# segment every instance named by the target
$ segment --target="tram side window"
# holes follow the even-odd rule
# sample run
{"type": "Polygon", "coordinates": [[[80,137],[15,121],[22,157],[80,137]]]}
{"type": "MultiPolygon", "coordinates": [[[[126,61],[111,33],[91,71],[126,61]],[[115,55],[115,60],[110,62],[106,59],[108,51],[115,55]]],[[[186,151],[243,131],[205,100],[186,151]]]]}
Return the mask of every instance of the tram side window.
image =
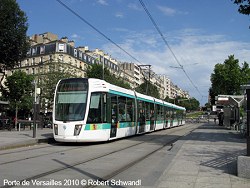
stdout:
{"type": "Polygon", "coordinates": [[[112,123],[116,123],[118,121],[117,117],[118,113],[116,112],[118,112],[117,99],[117,95],[110,94],[112,95],[110,95],[111,101],[111,107],[112,119],[112,123]]]}
{"type": "Polygon", "coordinates": [[[118,109],[119,107],[118,112],[119,112],[118,116],[118,120],[121,122],[129,122],[133,120],[134,119],[133,117],[134,115],[133,110],[134,112],[133,103],[133,99],[121,96],[119,96],[118,99],[118,109]]]}
{"type": "Polygon", "coordinates": [[[163,121],[165,117],[163,116],[165,115],[164,110],[164,106],[161,106],[161,118],[163,121]]]}
{"type": "Polygon", "coordinates": [[[153,103],[150,103],[150,120],[153,121],[155,120],[155,108],[153,103]]]}
{"type": "Polygon", "coordinates": [[[176,109],[173,109],[172,114],[172,118],[175,119],[176,119],[176,109]]]}
{"type": "Polygon", "coordinates": [[[178,118],[179,119],[183,119],[183,111],[181,110],[177,110],[178,118]]]}
{"type": "Polygon", "coordinates": [[[145,107],[146,111],[146,120],[150,120],[151,117],[150,104],[151,103],[145,102],[145,105],[146,109],[145,107]]]}
{"type": "Polygon", "coordinates": [[[126,111],[126,99],[125,97],[119,96],[118,99],[118,121],[121,121],[119,122],[124,121],[122,122],[126,121],[126,116],[127,112],[126,111]]]}
{"type": "Polygon", "coordinates": [[[107,121],[107,94],[106,93],[102,93],[102,109],[101,107],[102,113],[101,111],[102,115],[102,122],[106,123],[107,121]]]}
{"type": "Polygon", "coordinates": [[[145,122],[145,102],[143,101],[138,100],[138,104],[137,102],[138,106],[138,119],[139,117],[138,121],[142,123],[143,122],[145,122]]]}
{"type": "Polygon", "coordinates": [[[168,107],[165,107],[165,113],[166,119],[169,119],[170,117],[170,110],[172,110],[168,107]]]}
{"type": "Polygon", "coordinates": [[[157,107],[155,107],[156,111],[156,120],[161,120],[161,106],[158,104],[154,105],[157,107]]]}
{"type": "Polygon", "coordinates": [[[127,111],[128,115],[126,121],[134,121],[134,115],[135,113],[134,112],[135,108],[134,103],[134,99],[130,98],[127,98],[127,111]]]}
{"type": "Polygon", "coordinates": [[[169,108],[169,116],[172,120],[173,118],[173,109],[171,108],[169,108]]]}
{"type": "Polygon", "coordinates": [[[158,105],[156,103],[155,108],[155,121],[157,121],[158,115],[158,105]]]}
{"type": "Polygon", "coordinates": [[[158,121],[163,119],[163,109],[161,105],[157,104],[156,107],[157,105],[157,119],[158,121]]]}
{"type": "Polygon", "coordinates": [[[106,122],[107,105],[106,94],[104,93],[92,93],[91,95],[89,111],[87,122],[88,123],[99,123],[106,122]]]}

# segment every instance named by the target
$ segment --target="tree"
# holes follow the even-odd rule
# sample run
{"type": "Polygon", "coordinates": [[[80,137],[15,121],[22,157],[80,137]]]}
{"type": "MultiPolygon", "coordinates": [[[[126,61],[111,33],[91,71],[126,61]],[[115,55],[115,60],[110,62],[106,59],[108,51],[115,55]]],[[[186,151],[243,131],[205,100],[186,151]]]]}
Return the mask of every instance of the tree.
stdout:
{"type": "Polygon", "coordinates": [[[239,60],[234,58],[234,55],[230,55],[224,62],[223,64],[216,64],[214,69],[214,73],[212,73],[210,78],[212,85],[212,86],[209,91],[210,92],[211,100],[215,101],[213,97],[219,95],[219,94],[232,95],[236,95],[241,93],[241,89],[240,86],[247,83],[250,79],[250,71],[249,66],[245,61],[242,66],[243,67],[240,67],[239,62],[239,60]]]}
{"type": "Polygon", "coordinates": [[[13,68],[21,59],[25,57],[27,52],[29,48],[29,45],[26,34],[28,27],[27,18],[24,12],[20,10],[19,6],[15,0],[1,0],[0,7],[0,63],[0,72],[4,75],[1,80],[2,81],[5,75],[5,70],[13,68]]]}
{"type": "MultiPolygon", "coordinates": [[[[114,85],[128,89],[131,89],[131,87],[128,83],[124,81],[120,78],[118,78],[114,75],[111,74],[109,70],[105,67],[104,70],[104,80],[114,85]]],[[[102,79],[103,70],[102,65],[98,64],[94,64],[90,66],[89,66],[86,71],[88,79],[89,78],[95,78],[102,79]]]]}
{"type": "Polygon", "coordinates": [[[167,97],[163,100],[165,101],[173,104],[175,103],[175,99],[169,97],[169,96],[165,96],[167,97]]]}
{"type": "Polygon", "coordinates": [[[41,70],[41,74],[37,75],[38,77],[39,82],[38,87],[42,88],[41,97],[41,102],[42,108],[45,112],[45,109],[51,109],[53,104],[55,88],[58,81],[61,79],[76,77],[77,77],[77,74],[75,68],[70,65],[66,63],[54,62],[47,62],[42,65],[41,70]]]}
{"type": "Polygon", "coordinates": [[[178,96],[176,99],[174,99],[176,105],[178,105],[186,108],[187,111],[194,111],[198,110],[200,105],[199,101],[194,98],[183,98],[178,96]]]}
{"type": "MultiPolygon", "coordinates": [[[[90,66],[89,65],[86,71],[87,75],[88,78],[92,78],[103,79],[102,77],[103,73],[103,69],[102,65],[98,64],[94,64],[90,66]]],[[[106,67],[104,69],[104,78],[105,80],[109,78],[110,77],[110,73],[106,67]]]]}
{"type": "Polygon", "coordinates": [[[15,110],[16,112],[16,117],[17,119],[17,114],[19,109],[31,110],[33,102],[33,98],[31,94],[33,89],[32,80],[33,82],[34,78],[32,75],[28,75],[24,72],[19,70],[20,71],[15,71],[12,75],[7,77],[5,83],[4,83],[6,87],[1,89],[3,96],[5,100],[9,101],[10,107],[11,110],[15,110]]]}
{"type": "Polygon", "coordinates": [[[144,83],[143,83],[135,89],[137,92],[147,95],[154,97],[159,99],[160,97],[160,95],[157,87],[146,80],[145,81],[144,83]]]}
{"type": "Polygon", "coordinates": [[[242,14],[249,15],[250,13],[250,0],[234,0],[234,4],[240,5],[239,6],[239,7],[238,11],[242,14]]]}

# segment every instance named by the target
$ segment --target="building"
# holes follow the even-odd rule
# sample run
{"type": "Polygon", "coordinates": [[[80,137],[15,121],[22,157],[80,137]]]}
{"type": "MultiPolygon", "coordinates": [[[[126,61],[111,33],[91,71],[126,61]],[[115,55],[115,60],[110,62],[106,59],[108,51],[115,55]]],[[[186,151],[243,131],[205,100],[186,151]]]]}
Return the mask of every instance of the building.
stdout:
{"type": "Polygon", "coordinates": [[[126,81],[128,81],[133,89],[137,87],[143,83],[143,75],[141,71],[141,69],[137,64],[124,62],[120,64],[121,72],[121,76],[125,78],[126,81]]]}
{"type": "Polygon", "coordinates": [[[94,61],[93,63],[101,64],[108,68],[111,73],[117,76],[119,76],[120,72],[119,62],[115,59],[111,58],[111,55],[105,53],[101,50],[97,48],[93,51],[86,51],[87,54],[94,59],[95,59],[95,63],[94,61]]]}
{"type": "Polygon", "coordinates": [[[133,63],[121,62],[113,58],[108,54],[99,49],[97,49],[90,51],[87,46],[75,47],[74,41],[68,40],[67,36],[59,39],[57,35],[49,32],[40,34],[36,34],[30,37],[31,47],[27,54],[27,58],[21,60],[15,68],[7,72],[7,75],[11,75],[15,70],[20,70],[24,71],[28,74],[34,75],[38,81],[43,80],[43,76],[54,70],[69,72],[79,77],[86,77],[86,71],[88,67],[94,64],[101,64],[108,68],[111,73],[123,79],[129,83],[133,89],[137,87],[143,83],[145,79],[150,79],[150,82],[157,86],[160,93],[160,98],[164,99],[168,96],[170,98],[175,98],[178,96],[188,97],[188,93],[183,91],[171,82],[171,80],[166,76],[161,76],[157,75],[150,69],[142,69],[141,65],[138,65],[133,63]]]}

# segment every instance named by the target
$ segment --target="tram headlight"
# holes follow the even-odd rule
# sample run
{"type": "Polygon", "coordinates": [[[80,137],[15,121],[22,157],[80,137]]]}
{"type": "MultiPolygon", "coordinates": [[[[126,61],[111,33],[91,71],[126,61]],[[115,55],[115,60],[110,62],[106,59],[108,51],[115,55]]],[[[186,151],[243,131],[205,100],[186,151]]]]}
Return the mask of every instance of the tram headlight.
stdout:
{"type": "Polygon", "coordinates": [[[77,124],[79,125],[75,125],[74,134],[74,136],[78,136],[79,135],[82,128],[82,124],[77,124]]]}
{"type": "Polygon", "coordinates": [[[56,124],[54,124],[54,134],[57,135],[58,135],[58,125],[56,124]]]}

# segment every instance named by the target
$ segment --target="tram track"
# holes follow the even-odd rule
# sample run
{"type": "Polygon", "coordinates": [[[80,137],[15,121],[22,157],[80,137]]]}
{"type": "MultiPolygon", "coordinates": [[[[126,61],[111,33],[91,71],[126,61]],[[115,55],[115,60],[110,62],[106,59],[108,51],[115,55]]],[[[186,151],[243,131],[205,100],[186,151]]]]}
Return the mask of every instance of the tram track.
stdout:
{"type": "MultiPolygon", "coordinates": [[[[54,154],[59,153],[75,150],[77,150],[87,146],[87,147],[92,145],[90,144],[88,143],[82,143],[83,145],[84,146],[80,145],[73,148],[67,149],[56,151],[51,152],[43,154],[32,156],[27,157],[19,159],[13,160],[6,162],[0,162],[0,165],[4,165],[6,164],[13,163],[25,160],[36,158],[40,157],[54,154]]],[[[0,156],[7,155],[12,155],[16,153],[31,151],[39,150],[41,149],[54,147],[56,145],[49,145],[51,146],[46,146],[37,148],[33,148],[25,149],[21,151],[14,151],[10,152],[0,153],[0,156]]],[[[138,136],[141,136],[154,133],[155,132],[152,132],[144,134],[140,135],[136,135],[138,136]]],[[[145,141],[138,143],[131,146],[131,147],[144,143],[145,141]]],[[[171,129],[173,131],[171,134],[179,130],[171,129]]],[[[113,140],[110,142],[115,142],[120,141],[118,140],[113,140]]],[[[148,140],[146,141],[149,141],[155,139],[153,138],[148,140]]],[[[62,144],[58,143],[57,146],[62,144]]],[[[163,130],[160,130],[156,132],[159,132],[163,130]]],[[[120,140],[121,140],[125,138],[121,138],[120,140]]],[[[73,143],[76,144],[80,144],[78,143],[73,143]]],[[[169,129],[168,129],[165,130],[171,130],[169,129]]],[[[91,144],[93,145],[94,145],[93,143],[91,144]]],[[[126,147],[125,149],[127,149],[126,147]]]]}
{"type": "MultiPolygon", "coordinates": [[[[125,165],[119,169],[106,176],[99,179],[98,180],[103,182],[111,180],[113,178],[123,172],[141,162],[157,152],[163,149],[168,146],[170,146],[171,147],[167,150],[170,151],[173,147],[173,143],[174,143],[180,139],[180,138],[185,136],[189,134],[195,129],[192,129],[192,131],[190,131],[182,135],[178,136],[175,137],[177,138],[172,139],[165,143],[163,145],[147,154],[133,161],[128,164],[125,165]]],[[[91,186],[86,185],[88,186],[83,186],[87,188],[97,187],[98,186],[94,186],[90,185],[91,186]]]]}
{"type": "MultiPolygon", "coordinates": [[[[20,180],[20,182],[25,181],[31,181],[37,179],[38,179],[66,170],[74,168],[79,165],[87,164],[87,163],[95,161],[120,152],[124,152],[124,151],[148,142],[152,142],[154,140],[158,140],[159,146],[153,150],[142,156],[122,166],[110,173],[102,177],[97,179],[102,181],[106,181],[119,174],[125,171],[135,165],[144,160],[158,151],[162,150],[164,147],[168,146],[172,147],[174,142],[178,141],[177,140],[193,131],[197,126],[197,125],[186,126],[182,126],[181,129],[169,129],[171,130],[169,134],[162,133],[162,136],[158,136],[157,138],[153,138],[130,145],[129,146],[114,150],[112,152],[108,152],[104,154],[102,153],[92,158],[74,162],[69,164],[65,164],[64,163],[62,167],[57,168],[32,176],[20,180]],[[182,131],[185,133],[180,135],[176,134],[175,138],[169,139],[166,143],[165,140],[160,140],[164,137],[169,136],[182,131]]],[[[0,166],[7,164],[12,163],[18,162],[22,160],[27,160],[36,158],[47,155],[51,155],[56,153],[60,153],[81,149],[82,147],[86,147],[86,145],[84,146],[76,147],[68,149],[55,152],[52,152],[40,155],[30,157],[11,161],[4,163],[0,163],[0,166]]],[[[51,159],[56,162],[60,163],[60,161],[56,159],[51,159]]],[[[1,186],[4,187],[14,187],[12,186],[1,186]]],[[[96,187],[94,186],[85,186],[88,187],[96,187]]],[[[158,133],[161,131],[157,131],[158,133]]],[[[115,141],[118,142],[119,140],[115,141]]]]}

